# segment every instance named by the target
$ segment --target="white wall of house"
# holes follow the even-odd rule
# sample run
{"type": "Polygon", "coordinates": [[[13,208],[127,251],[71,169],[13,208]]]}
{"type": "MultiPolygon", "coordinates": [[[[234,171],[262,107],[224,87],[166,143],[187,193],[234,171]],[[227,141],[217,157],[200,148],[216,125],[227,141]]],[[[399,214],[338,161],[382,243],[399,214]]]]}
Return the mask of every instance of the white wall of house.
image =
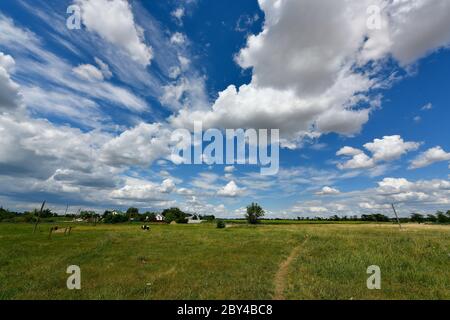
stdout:
{"type": "Polygon", "coordinates": [[[203,222],[202,220],[190,220],[192,219],[188,220],[188,224],[199,224],[203,222]]]}

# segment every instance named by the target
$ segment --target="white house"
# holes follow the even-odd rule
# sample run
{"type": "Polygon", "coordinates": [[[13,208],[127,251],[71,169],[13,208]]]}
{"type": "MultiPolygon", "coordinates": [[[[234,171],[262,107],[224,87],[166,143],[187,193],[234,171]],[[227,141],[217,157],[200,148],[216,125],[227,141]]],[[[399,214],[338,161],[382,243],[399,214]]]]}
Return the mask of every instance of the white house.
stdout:
{"type": "Polygon", "coordinates": [[[156,221],[161,222],[163,222],[165,219],[163,215],[158,213],[155,217],[156,221]]]}
{"type": "Polygon", "coordinates": [[[197,216],[196,215],[188,217],[188,224],[199,224],[203,222],[203,220],[199,220],[201,219],[197,216]]]}

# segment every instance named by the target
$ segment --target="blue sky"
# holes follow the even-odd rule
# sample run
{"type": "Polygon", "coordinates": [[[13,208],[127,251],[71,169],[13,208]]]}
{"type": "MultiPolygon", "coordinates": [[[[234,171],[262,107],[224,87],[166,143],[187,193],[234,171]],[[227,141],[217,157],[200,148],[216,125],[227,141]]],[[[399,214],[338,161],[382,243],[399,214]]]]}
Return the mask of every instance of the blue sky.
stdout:
{"type": "Polygon", "coordinates": [[[0,206],[17,210],[30,210],[45,199],[53,210],[64,210],[67,204],[75,213],[78,208],[100,210],[135,206],[145,210],[158,210],[175,205],[187,211],[226,217],[241,217],[246,205],[254,201],[261,203],[270,217],[353,215],[378,212],[390,214],[389,203],[396,203],[402,214],[450,209],[450,159],[448,91],[450,72],[450,4],[446,1],[360,1],[356,3],[340,1],[249,0],[243,1],[135,1],[113,0],[30,1],[20,0],[0,3],[0,164],[0,206]],[[176,165],[170,161],[171,133],[180,128],[191,129],[193,121],[202,121],[205,128],[230,129],[279,129],[281,137],[280,170],[275,176],[262,176],[257,165],[176,165]],[[80,10],[80,30],[67,28],[67,8],[74,5],[80,10]]]}

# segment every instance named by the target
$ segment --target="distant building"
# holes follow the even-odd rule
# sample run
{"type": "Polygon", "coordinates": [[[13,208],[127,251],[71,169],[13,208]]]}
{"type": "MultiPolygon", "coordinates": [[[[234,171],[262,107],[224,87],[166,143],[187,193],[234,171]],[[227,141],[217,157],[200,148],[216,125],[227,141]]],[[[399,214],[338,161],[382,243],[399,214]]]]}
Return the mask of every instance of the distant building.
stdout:
{"type": "Polygon", "coordinates": [[[161,214],[158,213],[155,217],[156,221],[161,222],[163,222],[165,219],[165,217],[161,214]]]}
{"type": "Polygon", "coordinates": [[[198,220],[188,219],[188,224],[199,224],[203,222],[203,220],[198,220]]]}
{"type": "Polygon", "coordinates": [[[199,224],[203,222],[203,220],[199,220],[201,219],[196,215],[194,215],[189,217],[188,218],[188,224],[199,224]]]}

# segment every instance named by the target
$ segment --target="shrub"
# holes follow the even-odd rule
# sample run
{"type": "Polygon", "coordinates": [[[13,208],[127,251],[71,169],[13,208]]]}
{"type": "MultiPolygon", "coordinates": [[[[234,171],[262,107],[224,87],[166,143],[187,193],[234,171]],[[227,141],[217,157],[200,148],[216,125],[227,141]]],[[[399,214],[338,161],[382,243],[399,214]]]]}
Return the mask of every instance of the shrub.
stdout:
{"type": "Polygon", "coordinates": [[[222,229],[226,227],[226,225],[224,221],[222,220],[218,220],[217,223],[217,227],[218,229],[222,229]]]}
{"type": "Polygon", "coordinates": [[[14,218],[17,215],[14,213],[9,211],[2,208],[0,208],[0,221],[8,221],[14,218]]]}
{"type": "Polygon", "coordinates": [[[37,219],[39,212],[38,214],[38,210],[34,209],[33,211],[26,211],[22,214],[20,214],[20,216],[23,220],[24,222],[29,223],[35,223],[37,219]]]}

